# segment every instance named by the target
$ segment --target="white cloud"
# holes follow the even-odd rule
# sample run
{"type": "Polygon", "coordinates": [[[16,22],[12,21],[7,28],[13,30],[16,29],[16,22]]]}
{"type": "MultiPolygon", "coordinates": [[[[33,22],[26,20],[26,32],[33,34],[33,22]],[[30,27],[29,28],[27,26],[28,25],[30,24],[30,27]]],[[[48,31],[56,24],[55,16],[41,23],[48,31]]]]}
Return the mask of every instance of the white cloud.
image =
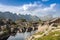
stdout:
{"type": "Polygon", "coordinates": [[[52,4],[48,7],[40,8],[40,7],[34,10],[33,13],[35,13],[35,15],[43,16],[46,15],[51,14],[57,11],[53,8],[57,5],[55,4],[56,3],[52,4]]]}
{"type": "Polygon", "coordinates": [[[19,11],[18,7],[13,6],[9,6],[3,5],[0,4],[0,11],[4,11],[2,12],[7,11],[14,12],[18,13],[19,11]]]}
{"type": "Polygon", "coordinates": [[[0,11],[4,11],[2,12],[7,11],[9,11],[14,13],[14,12],[18,14],[20,13],[21,14],[29,14],[33,15],[42,16],[52,13],[56,12],[57,11],[53,8],[56,6],[56,3],[52,4],[48,7],[42,7],[45,5],[41,4],[37,4],[36,2],[33,4],[29,3],[31,4],[25,4],[21,6],[15,7],[17,6],[13,6],[1,5],[0,3],[0,11]]]}

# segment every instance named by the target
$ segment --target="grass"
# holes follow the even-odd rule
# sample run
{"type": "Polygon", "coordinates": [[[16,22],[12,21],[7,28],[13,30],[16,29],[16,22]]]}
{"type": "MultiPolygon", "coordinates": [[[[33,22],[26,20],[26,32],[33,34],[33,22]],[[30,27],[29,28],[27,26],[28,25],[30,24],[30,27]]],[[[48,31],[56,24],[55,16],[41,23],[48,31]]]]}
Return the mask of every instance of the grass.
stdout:
{"type": "Polygon", "coordinates": [[[54,32],[50,32],[49,35],[44,36],[40,38],[36,38],[33,40],[60,40],[60,31],[56,31],[54,32]],[[57,36],[53,36],[56,34],[59,34],[57,36]]]}
{"type": "Polygon", "coordinates": [[[38,33],[33,34],[35,35],[40,35],[44,33],[42,32],[38,32],[38,33]]]}

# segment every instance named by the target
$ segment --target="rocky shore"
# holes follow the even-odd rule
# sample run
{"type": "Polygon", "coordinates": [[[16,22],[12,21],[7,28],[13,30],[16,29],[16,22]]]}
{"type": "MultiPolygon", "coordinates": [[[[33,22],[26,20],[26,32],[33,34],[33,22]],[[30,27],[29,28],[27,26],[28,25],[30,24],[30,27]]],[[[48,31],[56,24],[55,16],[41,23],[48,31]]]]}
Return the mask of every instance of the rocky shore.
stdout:
{"type": "Polygon", "coordinates": [[[15,22],[10,19],[0,19],[0,40],[7,40],[11,34],[12,36],[16,35],[17,32],[21,33],[34,31],[37,30],[37,24],[39,23],[32,23],[25,21],[23,21],[15,22]]]}

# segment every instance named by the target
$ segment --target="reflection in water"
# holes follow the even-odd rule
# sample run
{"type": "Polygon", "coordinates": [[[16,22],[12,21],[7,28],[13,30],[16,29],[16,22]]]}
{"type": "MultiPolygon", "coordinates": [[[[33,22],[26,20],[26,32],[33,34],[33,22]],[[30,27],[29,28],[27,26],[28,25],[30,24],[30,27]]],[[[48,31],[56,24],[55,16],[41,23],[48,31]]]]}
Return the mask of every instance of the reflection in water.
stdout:
{"type": "Polygon", "coordinates": [[[31,31],[33,32],[28,32],[22,33],[18,33],[14,36],[10,36],[7,40],[24,40],[28,37],[35,33],[35,31],[31,31]]]}

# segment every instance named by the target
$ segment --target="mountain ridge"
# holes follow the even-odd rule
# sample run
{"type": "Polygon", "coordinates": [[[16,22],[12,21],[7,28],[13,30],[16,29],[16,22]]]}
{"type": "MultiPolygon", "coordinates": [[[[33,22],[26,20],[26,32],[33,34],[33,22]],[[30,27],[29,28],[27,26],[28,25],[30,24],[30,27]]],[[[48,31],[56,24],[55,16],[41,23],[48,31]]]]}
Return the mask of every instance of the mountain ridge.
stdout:
{"type": "Polygon", "coordinates": [[[27,20],[28,21],[38,21],[39,19],[39,17],[30,15],[31,14],[27,15],[29,14],[23,15],[21,14],[17,15],[16,13],[8,12],[10,11],[2,12],[0,10],[0,18],[13,19],[11,20],[15,21],[19,19],[23,19],[23,18],[27,20]]]}

